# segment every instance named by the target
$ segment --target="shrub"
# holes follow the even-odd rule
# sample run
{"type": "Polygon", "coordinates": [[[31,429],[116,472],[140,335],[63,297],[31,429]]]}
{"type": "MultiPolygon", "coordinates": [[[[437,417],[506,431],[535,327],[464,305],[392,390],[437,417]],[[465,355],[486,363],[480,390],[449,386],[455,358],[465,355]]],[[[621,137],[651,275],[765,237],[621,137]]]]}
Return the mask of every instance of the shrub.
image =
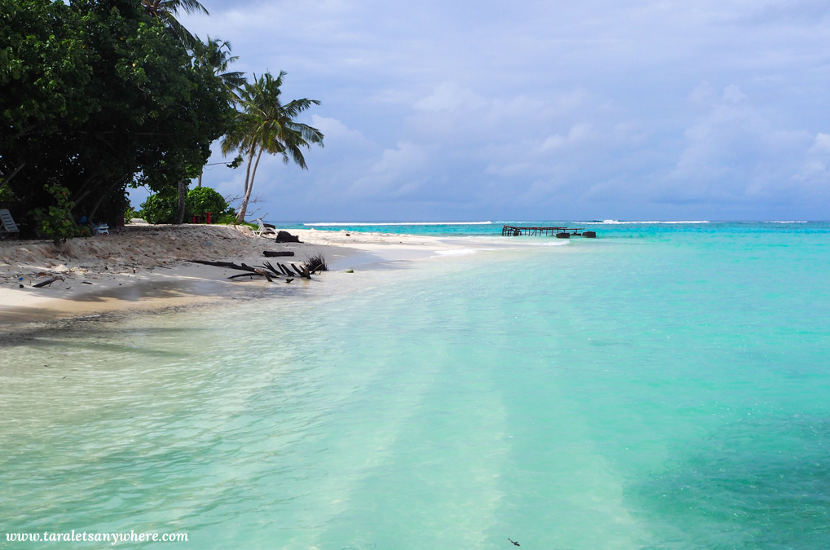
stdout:
{"type": "Polygon", "coordinates": [[[4,184],[4,179],[0,177],[0,204],[12,203],[15,199],[14,193],[12,191],[10,186],[4,184]]]}
{"type": "Polygon", "coordinates": [[[210,211],[217,220],[228,210],[228,205],[225,199],[217,192],[213,189],[208,187],[199,187],[189,191],[185,199],[186,217],[188,219],[193,216],[203,216],[210,211]]]}
{"type": "Polygon", "coordinates": [[[177,198],[175,193],[160,193],[151,196],[141,205],[142,211],[142,216],[147,222],[152,224],[167,223],[174,223],[177,209],[177,198]]]}
{"type": "Polygon", "coordinates": [[[72,212],[75,203],[69,200],[69,191],[66,187],[56,184],[44,186],[47,193],[52,196],[52,204],[45,209],[40,207],[29,211],[36,224],[35,230],[38,235],[45,238],[51,238],[56,244],[81,234],[80,228],[74,220],[72,212]]]}
{"type": "Polygon", "coordinates": [[[236,219],[236,215],[229,213],[224,213],[219,216],[214,223],[220,224],[231,225],[237,225],[236,219]]]}
{"type": "Polygon", "coordinates": [[[254,230],[258,229],[258,225],[256,224],[245,221],[239,222],[236,221],[236,214],[233,208],[229,208],[229,211],[216,218],[213,223],[219,224],[230,225],[235,225],[246,226],[254,230]]]}

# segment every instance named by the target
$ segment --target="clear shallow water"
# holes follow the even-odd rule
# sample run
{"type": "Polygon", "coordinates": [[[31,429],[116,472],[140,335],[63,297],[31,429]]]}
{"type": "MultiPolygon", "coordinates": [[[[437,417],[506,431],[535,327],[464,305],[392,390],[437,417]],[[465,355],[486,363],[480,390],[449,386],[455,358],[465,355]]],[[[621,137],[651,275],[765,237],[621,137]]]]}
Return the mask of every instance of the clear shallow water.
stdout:
{"type": "Polygon", "coordinates": [[[530,548],[818,548],[830,545],[830,294],[830,227],[826,224],[699,224],[678,226],[601,227],[597,241],[575,239],[566,246],[498,251],[430,261],[416,269],[391,272],[388,283],[338,297],[249,303],[227,310],[153,315],[115,322],[83,322],[68,330],[48,330],[5,347],[0,376],[0,517],[6,530],[187,531],[194,548],[511,548],[507,536],[530,548]]]}

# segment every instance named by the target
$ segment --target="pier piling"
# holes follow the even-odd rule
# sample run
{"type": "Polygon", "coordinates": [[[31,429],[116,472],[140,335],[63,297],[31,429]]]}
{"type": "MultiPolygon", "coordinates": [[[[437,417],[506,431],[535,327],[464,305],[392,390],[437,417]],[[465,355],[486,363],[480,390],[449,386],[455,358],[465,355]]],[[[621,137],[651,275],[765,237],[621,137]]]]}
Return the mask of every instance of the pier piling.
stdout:
{"type": "Polygon", "coordinates": [[[502,229],[502,236],[554,236],[558,238],[569,238],[572,236],[582,236],[588,238],[596,238],[596,233],[593,231],[583,231],[583,228],[572,228],[556,226],[515,226],[505,225],[502,229]]]}

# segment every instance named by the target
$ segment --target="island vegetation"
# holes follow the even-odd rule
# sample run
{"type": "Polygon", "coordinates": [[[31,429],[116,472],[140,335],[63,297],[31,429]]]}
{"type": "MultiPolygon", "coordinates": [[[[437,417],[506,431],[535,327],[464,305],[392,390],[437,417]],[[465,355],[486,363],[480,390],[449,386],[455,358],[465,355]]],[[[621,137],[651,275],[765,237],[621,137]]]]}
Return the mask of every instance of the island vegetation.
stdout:
{"type": "Polygon", "coordinates": [[[241,72],[229,70],[235,60],[228,42],[211,36],[204,40],[188,32],[175,17],[182,12],[208,10],[194,0],[0,0],[0,158],[0,208],[8,208],[20,223],[23,235],[59,239],[83,235],[85,221],[120,225],[129,209],[127,194],[129,187],[146,186],[154,193],[144,205],[152,221],[179,223],[210,210],[218,221],[244,221],[262,153],[277,154],[306,168],[301,149],[323,144],[322,132],[295,119],[319,101],[299,98],[282,104],[280,96],[284,72],[275,77],[267,72],[248,81],[241,72]],[[245,164],[246,178],[238,213],[218,194],[201,186],[188,192],[189,181],[200,176],[210,154],[210,144],[222,137],[222,151],[239,155],[229,166],[245,164]]]}

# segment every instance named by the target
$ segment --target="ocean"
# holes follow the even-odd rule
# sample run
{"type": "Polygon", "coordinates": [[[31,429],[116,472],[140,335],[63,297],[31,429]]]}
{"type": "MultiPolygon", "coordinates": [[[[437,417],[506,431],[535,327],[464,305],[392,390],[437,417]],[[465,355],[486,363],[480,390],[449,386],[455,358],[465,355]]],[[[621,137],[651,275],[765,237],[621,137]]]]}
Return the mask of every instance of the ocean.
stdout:
{"type": "MultiPolygon", "coordinates": [[[[272,298],[194,310],[87,319],[48,327],[0,346],[0,548],[57,548],[55,543],[8,543],[5,532],[186,532],[192,548],[386,549],[503,548],[552,549],[825,548],[830,541],[830,222],[741,222],[631,223],[591,220],[567,223],[597,231],[598,238],[503,237],[509,242],[530,245],[503,249],[478,247],[478,238],[500,239],[501,222],[421,225],[314,225],[315,229],[426,234],[469,241],[469,254],[392,264],[370,271],[358,270],[348,291],[317,291],[298,299],[272,298]]],[[[122,543],[118,548],[176,548],[177,544],[122,543]]]]}

